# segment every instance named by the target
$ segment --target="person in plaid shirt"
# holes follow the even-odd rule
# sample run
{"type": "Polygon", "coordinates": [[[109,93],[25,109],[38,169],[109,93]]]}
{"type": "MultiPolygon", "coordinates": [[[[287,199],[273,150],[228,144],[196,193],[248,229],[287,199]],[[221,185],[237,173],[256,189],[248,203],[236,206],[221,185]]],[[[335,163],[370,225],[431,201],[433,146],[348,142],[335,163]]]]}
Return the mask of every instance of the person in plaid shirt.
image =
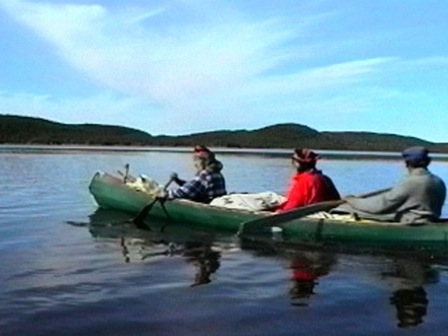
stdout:
{"type": "Polygon", "coordinates": [[[216,159],[214,153],[204,146],[199,145],[194,147],[194,164],[197,171],[196,175],[192,180],[188,181],[181,180],[175,172],[170,176],[174,182],[179,185],[179,188],[168,191],[166,195],[167,199],[174,199],[179,198],[188,199],[203,203],[210,203],[213,199],[227,194],[224,177],[221,172],[223,166],[221,162],[216,159]]]}

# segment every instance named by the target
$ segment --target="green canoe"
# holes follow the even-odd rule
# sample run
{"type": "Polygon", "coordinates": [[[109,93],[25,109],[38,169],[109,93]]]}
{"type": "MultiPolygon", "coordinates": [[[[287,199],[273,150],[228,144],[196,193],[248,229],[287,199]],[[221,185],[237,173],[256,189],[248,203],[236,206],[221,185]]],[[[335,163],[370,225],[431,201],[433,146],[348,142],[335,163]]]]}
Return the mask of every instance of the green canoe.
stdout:
{"type": "MultiPolygon", "coordinates": [[[[416,226],[409,226],[398,223],[371,221],[346,221],[330,219],[321,219],[304,217],[284,223],[279,230],[277,227],[274,234],[270,227],[257,233],[286,243],[317,244],[338,244],[354,246],[407,250],[415,250],[437,252],[448,252],[448,220],[443,220],[439,223],[416,226]]],[[[165,202],[165,211],[158,201],[151,210],[148,216],[181,224],[235,233],[239,230],[241,223],[263,217],[276,215],[268,212],[255,212],[217,207],[185,200],[173,200],[165,202]]],[[[100,207],[123,211],[134,215],[153,200],[149,195],[131,188],[124,183],[122,178],[98,171],[93,177],[89,187],[90,192],[100,207]]]]}

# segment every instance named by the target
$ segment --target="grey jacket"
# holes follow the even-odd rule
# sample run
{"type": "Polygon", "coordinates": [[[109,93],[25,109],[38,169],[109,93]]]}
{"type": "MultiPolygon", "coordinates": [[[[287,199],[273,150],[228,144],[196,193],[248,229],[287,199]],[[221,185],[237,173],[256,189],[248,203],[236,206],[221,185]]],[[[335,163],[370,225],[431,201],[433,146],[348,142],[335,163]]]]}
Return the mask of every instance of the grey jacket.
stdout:
{"type": "MultiPolygon", "coordinates": [[[[432,174],[426,168],[413,168],[400,183],[389,191],[376,196],[365,198],[348,198],[347,203],[363,218],[363,213],[378,215],[390,215],[393,220],[403,223],[422,223],[434,221],[440,218],[442,209],[446,196],[446,187],[443,181],[438,177],[432,174]]],[[[366,216],[371,218],[373,216],[366,216]]]]}

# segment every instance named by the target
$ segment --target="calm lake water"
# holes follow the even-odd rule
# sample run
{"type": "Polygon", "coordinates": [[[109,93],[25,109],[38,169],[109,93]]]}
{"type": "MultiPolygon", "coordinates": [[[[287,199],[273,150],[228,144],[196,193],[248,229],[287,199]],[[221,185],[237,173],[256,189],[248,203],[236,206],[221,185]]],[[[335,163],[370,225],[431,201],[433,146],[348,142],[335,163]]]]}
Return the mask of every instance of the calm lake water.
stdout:
{"type": "MultiPolygon", "coordinates": [[[[89,180],[97,170],[115,172],[129,162],[133,174],[145,173],[164,184],[171,172],[177,171],[181,177],[189,177],[193,174],[190,154],[186,153],[139,151],[98,151],[5,150],[0,147],[0,284],[0,335],[338,335],[445,335],[448,324],[448,264],[443,261],[420,260],[410,256],[401,256],[299,249],[274,250],[267,246],[243,246],[233,237],[189,230],[180,226],[168,226],[164,233],[143,231],[123,222],[129,215],[110,211],[99,211],[88,191],[89,180]]],[[[289,160],[268,155],[230,154],[218,156],[223,163],[229,191],[285,191],[292,171],[289,160]]],[[[393,184],[405,173],[400,160],[324,160],[318,166],[332,177],[342,194],[356,194],[383,188],[393,184]]],[[[448,161],[436,161],[430,169],[448,182],[448,161]]],[[[448,217],[448,205],[444,209],[444,216],[448,217]]]]}

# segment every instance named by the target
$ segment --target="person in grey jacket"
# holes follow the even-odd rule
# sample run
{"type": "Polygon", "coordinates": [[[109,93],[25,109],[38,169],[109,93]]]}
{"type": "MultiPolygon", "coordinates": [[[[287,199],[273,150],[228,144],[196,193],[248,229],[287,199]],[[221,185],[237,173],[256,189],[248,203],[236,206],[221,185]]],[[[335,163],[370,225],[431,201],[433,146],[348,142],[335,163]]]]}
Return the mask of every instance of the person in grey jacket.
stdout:
{"type": "Polygon", "coordinates": [[[375,218],[375,215],[384,215],[395,221],[408,224],[417,224],[437,221],[440,217],[446,196],[446,186],[442,179],[431,173],[428,169],[431,159],[429,156],[429,151],[423,147],[418,146],[405,149],[402,154],[408,173],[400,183],[388,191],[378,195],[366,198],[346,197],[345,200],[350,207],[361,217],[375,218]]]}

